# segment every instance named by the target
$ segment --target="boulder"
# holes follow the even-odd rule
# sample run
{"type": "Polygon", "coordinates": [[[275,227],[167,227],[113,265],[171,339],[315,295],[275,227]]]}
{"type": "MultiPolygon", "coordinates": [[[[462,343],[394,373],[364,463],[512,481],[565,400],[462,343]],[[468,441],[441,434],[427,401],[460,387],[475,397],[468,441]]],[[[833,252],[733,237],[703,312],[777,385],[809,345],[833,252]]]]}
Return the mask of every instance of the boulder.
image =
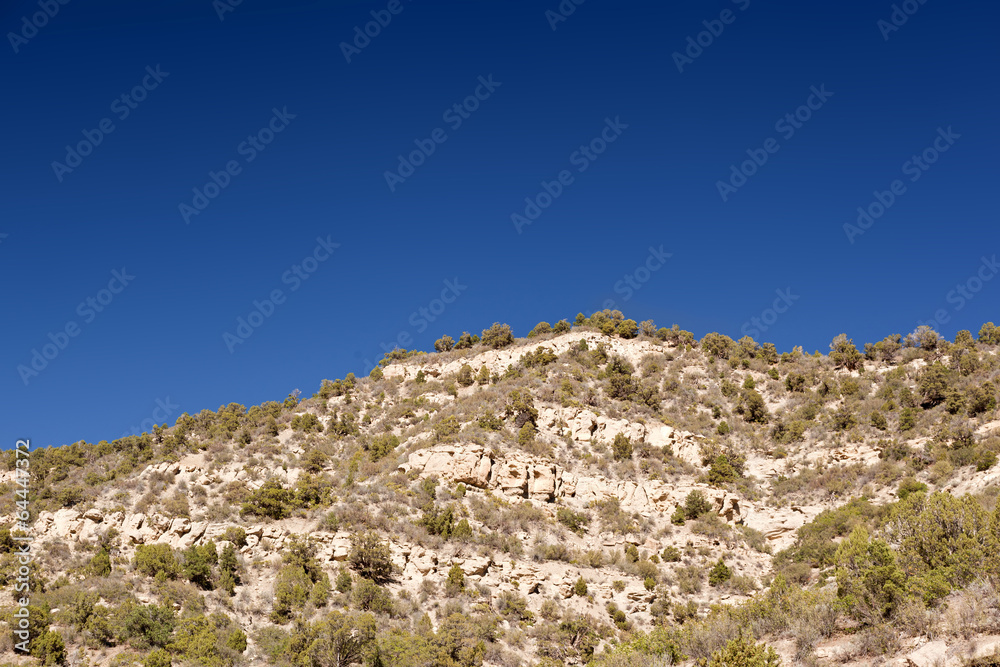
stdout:
{"type": "Polygon", "coordinates": [[[52,524],[51,529],[55,534],[65,537],[75,536],[80,531],[82,521],[79,511],[67,508],[56,511],[52,516],[52,524]]]}
{"type": "Polygon", "coordinates": [[[407,468],[414,469],[428,476],[436,476],[458,483],[462,483],[479,488],[486,488],[489,483],[492,461],[480,445],[445,445],[417,451],[410,455],[407,468]]]}
{"type": "Polygon", "coordinates": [[[536,463],[530,466],[529,471],[530,476],[528,489],[529,497],[535,500],[550,502],[554,500],[555,496],[557,476],[557,469],[555,465],[544,465],[536,463]]]}
{"type": "Polygon", "coordinates": [[[492,558],[488,556],[466,558],[462,565],[463,570],[467,576],[484,576],[488,573],[489,569],[493,563],[492,558]]]}
{"type": "Polygon", "coordinates": [[[421,575],[427,575],[435,570],[438,560],[435,552],[418,547],[410,555],[407,566],[412,568],[421,575]]]}
{"type": "Polygon", "coordinates": [[[523,461],[515,460],[508,460],[501,463],[494,467],[495,473],[494,480],[495,484],[504,494],[522,497],[526,497],[527,493],[528,475],[527,465],[523,461]]]}

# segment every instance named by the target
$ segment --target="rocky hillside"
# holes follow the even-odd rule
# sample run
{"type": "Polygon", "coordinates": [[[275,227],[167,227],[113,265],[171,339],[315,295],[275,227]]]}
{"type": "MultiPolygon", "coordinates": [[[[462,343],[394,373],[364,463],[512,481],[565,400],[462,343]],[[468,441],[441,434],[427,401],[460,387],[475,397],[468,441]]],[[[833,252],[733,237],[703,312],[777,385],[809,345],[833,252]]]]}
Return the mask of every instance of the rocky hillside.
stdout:
{"type": "Polygon", "coordinates": [[[17,523],[17,455],[7,452],[0,511],[8,516],[0,534],[1,605],[9,628],[0,639],[6,664],[133,665],[423,665],[515,667],[519,665],[810,664],[988,665],[1000,640],[1000,489],[997,355],[1000,333],[991,323],[950,343],[926,328],[858,348],[844,336],[835,337],[826,356],[711,333],[702,338],[607,312],[537,327],[525,339],[515,339],[506,325],[437,342],[434,354],[393,351],[369,377],[322,381],[317,394],[249,407],[233,404],[181,418],[141,436],[32,451],[28,532],[17,523]],[[17,583],[21,536],[31,542],[28,658],[23,652],[17,583]]]}

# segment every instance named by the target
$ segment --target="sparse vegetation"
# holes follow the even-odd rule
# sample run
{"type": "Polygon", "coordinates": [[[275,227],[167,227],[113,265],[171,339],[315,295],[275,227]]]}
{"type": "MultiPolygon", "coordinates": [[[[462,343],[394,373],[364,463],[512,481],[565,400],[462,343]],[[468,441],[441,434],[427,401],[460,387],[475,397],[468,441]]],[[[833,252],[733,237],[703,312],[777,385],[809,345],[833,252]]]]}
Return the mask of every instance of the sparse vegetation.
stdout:
{"type": "MultiPolygon", "coordinates": [[[[833,339],[827,357],[713,333],[698,340],[689,332],[631,320],[611,310],[538,324],[519,342],[506,324],[435,341],[436,355],[394,349],[368,377],[322,381],[318,393],[246,407],[232,402],[117,441],[38,449],[31,460],[38,493],[29,513],[44,541],[32,564],[32,653],[44,664],[105,664],[109,648],[121,652],[120,664],[246,665],[250,645],[267,664],[538,665],[646,666],[690,659],[697,665],[777,665],[770,642],[789,639],[798,665],[815,660],[814,649],[835,635],[859,655],[888,659],[919,635],[965,641],[994,630],[1000,611],[1000,516],[993,479],[1000,440],[995,428],[1000,330],[991,324],[948,341],[926,327],[858,348],[845,334],[833,339]]],[[[0,584],[14,586],[19,538],[14,484],[6,484],[3,503],[8,524],[0,527],[0,584]]]]}

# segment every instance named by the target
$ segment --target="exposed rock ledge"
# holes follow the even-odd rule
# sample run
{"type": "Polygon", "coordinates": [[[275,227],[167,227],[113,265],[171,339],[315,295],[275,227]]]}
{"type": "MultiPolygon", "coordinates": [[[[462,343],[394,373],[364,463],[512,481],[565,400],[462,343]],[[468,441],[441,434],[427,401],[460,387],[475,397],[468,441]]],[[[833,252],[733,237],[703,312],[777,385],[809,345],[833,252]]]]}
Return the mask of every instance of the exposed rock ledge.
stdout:
{"type": "Polygon", "coordinates": [[[672,511],[693,489],[700,489],[712,501],[719,516],[734,523],[742,523],[747,517],[746,503],[742,503],[737,495],[702,485],[671,485],[659,480],[634,481],[630,480],[616,481],[599,476],[578,476],[549,461],[515,451],[494,459],[494,453],[477,444],[446,444],[414,452],[400,468],[402,472],[414,471],[425,476],[434,476],[481,489],[497,490],[507,496],[525,498],[542,502],[553,502],[559,499],[573,499],[575,504],[585,505],[593,501],[617,498],[625,511],[645,513],[672,511]]]}

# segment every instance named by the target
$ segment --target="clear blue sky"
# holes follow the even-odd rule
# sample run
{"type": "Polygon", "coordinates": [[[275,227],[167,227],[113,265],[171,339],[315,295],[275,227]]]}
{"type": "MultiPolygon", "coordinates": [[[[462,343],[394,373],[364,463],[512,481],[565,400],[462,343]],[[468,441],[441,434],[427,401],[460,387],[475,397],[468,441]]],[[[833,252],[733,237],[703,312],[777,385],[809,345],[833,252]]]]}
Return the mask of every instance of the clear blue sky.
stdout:
{"type": "Polygon", "coordinates": [[[182,1],[157,3],[38,0],[0,5],[4,138],[0,266],[5,291],[0,368],[0,445],[28,436],[39,446],[117,438],[145,420],[167,421],[233,401],[249,405],[317,389],[321,380],[366,371],[395,340],[426,351],[437,337],[506,321],[522,336],[537,322],[592,312],[610,300],[630,318],[739,337],[764,316],[756,340],[825,351],[832,337],[844,331],[860,345],[941,315],[944,335],[999,319],[1000,284],[990,261],[998,247],[998,5],[913,0],[893,18],[892,2],[703,2],[639,3],[583,2],[559,1],[351,2],[182,1]],[[860,206],[878,213],[876,190],[888,205],[880,217],[851,233],[860,206]],[[270,314],[240,334],[238,318],[251,318],[255,300],[270,314]],[[791,290],[773,314],[777,290],[791,290]],[[263,304],[278,289],[280,304],[263,304]]]}

